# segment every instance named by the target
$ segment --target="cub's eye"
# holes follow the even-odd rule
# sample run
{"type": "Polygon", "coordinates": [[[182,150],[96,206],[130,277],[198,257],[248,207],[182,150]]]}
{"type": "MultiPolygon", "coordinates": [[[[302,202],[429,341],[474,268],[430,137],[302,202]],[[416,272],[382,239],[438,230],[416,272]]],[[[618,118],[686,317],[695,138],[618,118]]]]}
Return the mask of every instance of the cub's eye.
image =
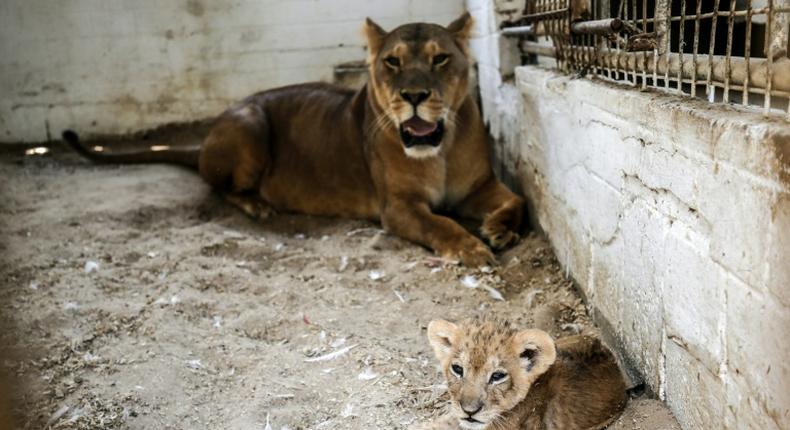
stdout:
{"type": "Polygon", "coordinates": [[[505,373],[501,372],[495,372],[491,374],[489,382],[491,384],[495,384],[495,383],[503,381],[506,377],[507,376],[505,373]]]}
{"type": "Polygon", "coordinates": [[[448,62],[449,58],[449,55],[445,54],[439,54],[435,56],[434,55],[432,62],[433,66],[439,66],[443,65],[448,62]]]}
{"type": "Polygon", "coordinates": [[[452,372],[459,378],[463,376],[463,368],[460,366],[456,364],[453,364],[451,367],[452,372]]]}
{"type": "Polygon", "coordinates": [[[392,56],[389,56],[384,59],[385,64],[393,68],[401,67],[400,66],[400,59],[396,57],[392,56]]]}

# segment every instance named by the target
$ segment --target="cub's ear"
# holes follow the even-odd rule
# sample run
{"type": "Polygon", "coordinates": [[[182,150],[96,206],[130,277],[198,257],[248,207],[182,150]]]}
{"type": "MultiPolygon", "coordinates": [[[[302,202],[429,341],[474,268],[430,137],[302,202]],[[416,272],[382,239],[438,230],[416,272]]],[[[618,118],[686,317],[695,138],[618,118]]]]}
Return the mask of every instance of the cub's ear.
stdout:
{"type": "Polygon", "coordinates": [[[467,46],[474,24],[474,20],[468,11],[448,25],[447,29],[454,37],[459,45],[463,47],[467,46]]]}
{"type": "Polygon", "coordinates": [[[444,320],[433,320],[428,326],[428,336],[430,343],[434,350],[436,356],[440,363],[443,363],[451,351],[454,344],[457,340],[458,328],[455,324],[444,320]]]}
{"type": "Polygon", "coordinates": [[[512,344],[513,352],[519,356],[521,365],[530,375],[538,376],[546,372],[556,360],[556,349],[554,341],[549,334],[541,330],[535,329],[522,330],[514,336],[512,340],[512,344]]]}
{"type": "Polygon", "coordinates": [[[371,59],[377,54],[381,47],[387,33],[384,29],[369,18],[366,18],[363,28],[363,33],[367,40],[368,50],[368,58],[371,59]]]}

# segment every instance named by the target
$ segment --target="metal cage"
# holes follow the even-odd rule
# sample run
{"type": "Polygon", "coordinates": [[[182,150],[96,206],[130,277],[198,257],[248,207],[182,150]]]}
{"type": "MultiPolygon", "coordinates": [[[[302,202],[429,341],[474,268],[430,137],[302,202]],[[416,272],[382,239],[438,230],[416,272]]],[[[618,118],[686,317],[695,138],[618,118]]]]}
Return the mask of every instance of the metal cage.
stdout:
{"type": "Polygon", "coordinates": [[[790,0],[527,0],[523,13],[518,19],[503,23],[502,35],[521,38],[520,46],[526,58],[553,57],[559,70],[596,76],[610,80],[629,83],[635,86],[660,88],[704,98],[711,102],[739,103],[745,106],[760,106],[766,114],[781,115],[790,121],[790,68],[788,26],[790,19],[790,0]]]}

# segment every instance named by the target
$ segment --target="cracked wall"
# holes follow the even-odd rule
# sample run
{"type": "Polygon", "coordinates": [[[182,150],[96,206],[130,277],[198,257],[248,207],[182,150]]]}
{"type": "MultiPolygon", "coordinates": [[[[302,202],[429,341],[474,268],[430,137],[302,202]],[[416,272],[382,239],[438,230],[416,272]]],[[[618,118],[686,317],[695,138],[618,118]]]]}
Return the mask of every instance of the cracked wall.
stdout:
{"type": "Polygon", "coordinates": [[[790,344],[783,339],[790,323],[790,123],[695,100],[561,75],[538,67],[510,67],[516,54],[496,31],[505,11],[519,6],[513,1],[473,0],[466,2],[478,21],[473,49],[477,58],[484,115],[496,140],[502,173],[531,198],[532,217],[548,235],[560,259],[583,292],[596,319],[610,331],[629,362],[651,388],[665,400],[685,428],[790,428],[790,344]]]}
{"type": "Polygon", "coordinates": [[[0,2],[0,124],[0,142],[58,140],[62,129],[72,128],[83,134],[124,134],[174,122],[194,121],[214,116],[233,103],[257,91],[278,86],[316,80],[332,81],[334,65],[365,58],[364,43],[360,30],[366,15],[388,28],[418,19],[446,24],[463,12],[463,0],[432,2],[405,0],[374,2],[360,0],[188,0],[155,1],[85,0],[60,1],[34,0],[7,0],[0,2]]]}

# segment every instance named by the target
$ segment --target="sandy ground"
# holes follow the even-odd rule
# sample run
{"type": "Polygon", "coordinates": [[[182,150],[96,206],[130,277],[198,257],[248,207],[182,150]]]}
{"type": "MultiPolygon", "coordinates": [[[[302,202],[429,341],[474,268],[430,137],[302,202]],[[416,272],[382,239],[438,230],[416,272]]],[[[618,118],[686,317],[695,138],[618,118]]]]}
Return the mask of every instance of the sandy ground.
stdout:
{"type": "MultiPolygon", "coordinates": [[[[487,272],[440,264],[424,249],[383,234],[377,225],[365,222],[280,214],[264,225],[252,221],[214,196],[194,173],[171,166],[94,166],[60,149],[44,156],[24,157],[6,148],[0,158],[0,281],[2,368],[12,379],[8,385],[20,429],[99,429],[266,429],[340,429],[399,429],[439,414],[447,398],[424,332],[428,321],[438,317],[456,319],[481,311],[505,315],[525,326],[542,326],[558,338],[581,331],[594,333],[582,304],[542,236],[531,234],[500,257],[501,265],[487,272]]],[[[678,429],[665,407],[655,400],[635,398],[613,429],[678,429]]]]}

